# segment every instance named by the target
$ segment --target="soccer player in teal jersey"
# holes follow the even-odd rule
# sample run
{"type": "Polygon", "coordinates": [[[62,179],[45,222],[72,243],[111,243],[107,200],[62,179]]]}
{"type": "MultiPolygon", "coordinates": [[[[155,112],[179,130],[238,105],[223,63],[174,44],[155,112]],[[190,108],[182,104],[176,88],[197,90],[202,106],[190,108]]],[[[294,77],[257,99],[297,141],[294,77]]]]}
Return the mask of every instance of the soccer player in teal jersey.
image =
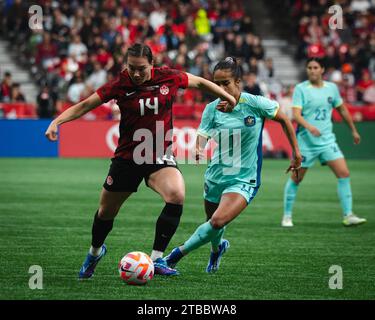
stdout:
{"type": "Polygon", "coordinates": [[[262,152],[262,131],[265,119],[271,119],[281,123],[293,150],[294,156],[287,171],[292,171],[297,177],[302,158],[298,148],[297,142],[293,127],[289,119],[279,109],[278,103],[263,97],[253,95],[240,91],[241,71],[234,58],[229,57],[217,64],[214,70],[214,82],[237,99],[237,104],[230,113],[225,110],[227,103],[218,99],[206,105],[198,131],[196,152],[197,160],[201,159],[208,139],[213,138],[218,144],[211,161],[206,171],[204,189],[205,209],[208,221],[200,225],[189,239],[181,246],[172,250],[165,260],[169,266],[174,266],[183,256],[205,244],[211,242],[212,248],[208,265],[206,271],[210,273],[218,270],[221,258],[229,246],[229,241],[223,238],[224,228],[243,211],[256,195],[261,182],[262,152]]]}
{"type": "Polygon", "coordinates": [[[344,217],[342,222],[346,226],[358,225],[366,222],[366,219],[360,218],[353,214],[352,209],[352,196],[349,171],[343,154],[337,144],[335,135],[332,130],[332,126],[331,115],[334,108],[339,112],[350,128],[353,136],[354,144],[360,144],[360,137],[348,111],[344,104],[337,87],[334,83],[322,80],[322,76],[324,72],[324,68],[320,59],[315,58],[311,58],[306,62],[307,70],[308,80],[298,84],[295,88],[293,96],[293,112],[294,118],[298,125],[297,134],[298,143],[300,148],[303,159],[301,171],[298,177],[293,176],[286,182],[284,193],[284,214],[281,225],[284,227],[293,227],[292,216],[292,210],[299,185],[303,179],[308,169],[312,167],[317,159],[324,165],[328,165],[338,179],[338,185],[337,190],[344,217]]]}

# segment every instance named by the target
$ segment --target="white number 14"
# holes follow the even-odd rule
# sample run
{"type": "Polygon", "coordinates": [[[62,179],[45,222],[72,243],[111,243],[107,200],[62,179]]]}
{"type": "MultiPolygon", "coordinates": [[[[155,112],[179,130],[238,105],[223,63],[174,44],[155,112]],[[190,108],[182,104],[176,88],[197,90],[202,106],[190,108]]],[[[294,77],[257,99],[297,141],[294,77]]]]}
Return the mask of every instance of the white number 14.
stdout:
{"type": "Polygon", "coordinates": [[[153,98],[153,104],[151,104],[151,98],[147,98],[145,102],[144,99],[140,99],[139,101],[140,107],[140,112],[141,116],[143,116],[145,112],[145,106],[150,109],[152,109],[154,110],[154,114],[158,114],[158,98],[157,97],[153,98]]]}

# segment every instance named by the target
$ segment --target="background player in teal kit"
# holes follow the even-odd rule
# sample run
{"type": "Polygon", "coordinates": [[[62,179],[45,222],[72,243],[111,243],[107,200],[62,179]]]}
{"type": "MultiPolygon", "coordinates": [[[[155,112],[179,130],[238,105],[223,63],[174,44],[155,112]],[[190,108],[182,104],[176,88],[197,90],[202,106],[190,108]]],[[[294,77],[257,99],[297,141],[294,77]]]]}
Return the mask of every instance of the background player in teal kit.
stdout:
{"type": "Polygon", "coordinates": [[[217,99],[206,106],[198,131],[197,144],[197,160],[202,158],[205,146],[209,138],[214,139],[218,144],[211,161],[206,171],[204,189],[205,209],[208,221],[200,225],[189,239],[181,246],[172,250],[165,260],[170,267],[174,266],[183,256],[206,243],[211,242],[212,249],[206,272],[216,272],[222,256],[229,246],[229,242],[223,238],[224,229],[226,225],[238,216],[247,206],[255,196],[261,183],[262,151],[262,131],[265,119],[272,119],[281,123],[293,149],[294,157],[287,171],[292,171],[297,177],[302,158],[299,151],[293,127],[290,121],[279,109],[278,103],[260,96],[251,95],[240,91],[241,71],[234,58],[229,57],[217,64],[214,70],[214,82],[237,99],[237,104],[231,112],[225,113],[226,103],[217,99]]]}
{"type": "Polygon", "coordinates": [[[352,197],[349,172],[346,162],[342,153],[336,142],[336,137],[332,130],[332,123],[331,118],[333,107],[339,112],[350,128],[352,133],[353,139],[355,144],[360,144],[360,137],[348,111],[344,104],[337,87],[334,83],[323,81],[322,76],[324,72],[324,68],[321,60],[316,58],[311,58],[306,62],[308,79],[295,87],[293,98],[293,112],[294,118],[298,125],[297,134],[298,143],[303,157],[302,168],[298,178],[293,176],[287,181],[284,192],[284,215],[282,221],[282,227],[293,227],[292,210],[295,200],[299,184],[303,179],[308,168],[312,167],[317,159],[323,164],[327,164],[338,179],[338,193],[344,217],[343,224],[347,226],[356,225],[366,222],[366,219],[360,218],[353,214],[352,209],[352,197]]]}

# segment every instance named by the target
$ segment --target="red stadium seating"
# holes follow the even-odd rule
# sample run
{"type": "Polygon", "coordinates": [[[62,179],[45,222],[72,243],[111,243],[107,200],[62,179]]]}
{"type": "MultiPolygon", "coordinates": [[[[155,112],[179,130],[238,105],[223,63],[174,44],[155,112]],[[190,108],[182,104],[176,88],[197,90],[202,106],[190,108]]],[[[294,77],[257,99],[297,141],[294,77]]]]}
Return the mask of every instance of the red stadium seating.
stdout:
{"type": "Polygon", "coordinates": [[[11,119],[24,119],[37,118],[36,107],[34,104],[26,103],[0,103],[0,118],[11,119]]]}
{"type": "MultiPolygon", "coordinates": [[[[24,119],[37,118],[36,107],[35,105],[27,103],[0,103],[0,118],[13,119],[24,119]]],[[[175,118],[182,119],[200,119],[206,104],[201,104],[187,105],[179,103],[175,103],[173,106],[173,113],[175,118]]],[[[355,121],[375,121],[375,105],[359,106],[355,106],[348,104],[346,104],[350,113],[355,121]]],[[[112,116],[112,110],[107,106],[103,105],[89,112],[84,118],[88,120],[109,120],[112,116]]],[[[333,120],[336,122],[341,122],[342,118],[336,110],[333,111],[333,120]]],[[[62,112],[69,108],[72,104],[65,102],[60,110],[62,112]]]]}

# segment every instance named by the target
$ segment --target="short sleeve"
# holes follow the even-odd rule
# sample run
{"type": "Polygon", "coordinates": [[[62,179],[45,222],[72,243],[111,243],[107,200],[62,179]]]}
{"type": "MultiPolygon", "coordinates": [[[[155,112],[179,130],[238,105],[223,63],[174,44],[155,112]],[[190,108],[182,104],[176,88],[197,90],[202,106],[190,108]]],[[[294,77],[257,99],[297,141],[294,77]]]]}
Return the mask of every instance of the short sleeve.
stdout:
{"type": "Polygon", "coordinates": [[[292,100],[293,104],[292,107],[294,108],[298,108],[302,109],[303,105],[303,94],[302,89],[298,86],[296,86],[294,90],[292,100]]]}
{"type": "Polygon", "coordinates": [[[182,88],[184,89],[188,87],[188,77],[186,73],[178,70],[173,69],[173,72],[175,80],[176,85],[180,88],[182,88]]]}
{"type": "Polygon", "coordinates": [[[332,86],[333,84],[333,107],[336,108],[342,105],[343,104],[343,100],[338,89],[337,85],[333,83],[332,86]]]}
{"type": "Polygon", "coordinates": [[[212,108],[213,104],[207,104],[202,115],[201,121],[198,129],[197,134],[202,136],[208,139],[209,138],[211,137],[212,131],[214,127],[214,116],[215,108],[212,108]]]}
{"type": "Polygon", "coordinates": [[[255,95],[251,97],[250,101],[250,105],[254,105],[258,108],[259,115],[265,118],[273,119],[276,115],[279,108],[279,105],[277,101],[266,98],[262,96],[255,96],[255,95]]]}
{"type": "Polygon", "coordinates": [[[120,75],[113,80],[109,82],[108,82],[97,89],[96,92],[99,96],[102,102],[104,103],[117,98],[119,90],[120,82],[120,75]]]}

